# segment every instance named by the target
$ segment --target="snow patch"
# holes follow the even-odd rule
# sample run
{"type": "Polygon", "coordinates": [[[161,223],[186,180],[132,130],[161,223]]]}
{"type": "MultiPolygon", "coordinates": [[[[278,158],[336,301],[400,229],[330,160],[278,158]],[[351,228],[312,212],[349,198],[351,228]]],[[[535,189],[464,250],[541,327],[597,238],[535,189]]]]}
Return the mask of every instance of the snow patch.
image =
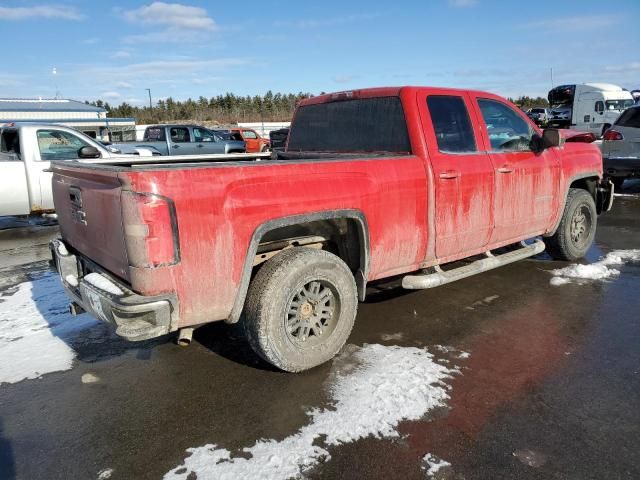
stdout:
{"type": "Polygon", "coordinates": [[[384,341],[393,341],[402,340],[404,336],[405,335],[401,332],[397,332],[399,333],[389,334],[381,334],[381,339],[384,341]]]}
{"type": "Polygon", "coordinates": [[[602,259],[594,263],[588,265],[576,264],[560,269],[550,271],[554,277],[550,281],[551,285],[557,286],[572,282],[570,280],[600,280],[610,278],[620,274],[619,270],[610,267],[614,265],[623,265],[630,262],[635,262],[640,260],[640,249],[633,249],[629,250],[616,250],[609,253],[602,259]]]}
{"type": "Polygon", "coordinates": [[[83,280],[96,287],[101,290],[105,291],[114,295],[123,295],[124,292],[116,285],[112,281],[101,275],[97,273],[93,272],[83,277],[83,280]]]}
{"type": "Polygon", "coordinates": [[[58,275],[47,274],[33,281],[20,284],[12,295],[11,290],[2,293],[0,299],[0,383],[13,383],[26,379],[37,378],[46,373],[70,369],[76,355],[64,340],[76,332],[94,325],[97,321],[87,315],[73,317],[67,312],[68,299],[63,290],[58,275]]]}
{"type": "Polygon", "coordinates": [[[110,479],[113,473],[113,469],[109,468],[99,471],[97,479],[100,480],[106,480],[110,479]]]}
{"type": "Polygon", "coordinates": [[[421,348],[375,345],[352,347],[351,351],[336,358],[328,387],[333,401],[331,408],[310,410],[310,423],[294,434],[282,440],[259,440],[251,447],[242,449],[242,458],[213,443],[186,450],[191,454],[182,464],[166,474],[164,479],[187,479],[194,473],[199,480],[218,479],[258,478],[269,480],[295,478],[330,457],[328,448],[372,436],[377,438],[398,436],[397,427],[400,421],[421,419],[432,408],[443,405],[448,398],[446,380],[459,371],[447,368],[435,362],[432,354],[421,348]]]}
{"type": "Polygon", "coordinates": [[[422,469],[427,471],[426,472],[427,477],[431,477],[435,475],[439,470],[443,468],[450,467],[451,465],[450,463],[428,452],[422,459],[422,469]]]}
{"type": "Polygon", "coordinates": [[[84,373],[81,378],[81,382],[84,384],[96,383],[100,381],[99,377],[91,373],[84,373]]]}

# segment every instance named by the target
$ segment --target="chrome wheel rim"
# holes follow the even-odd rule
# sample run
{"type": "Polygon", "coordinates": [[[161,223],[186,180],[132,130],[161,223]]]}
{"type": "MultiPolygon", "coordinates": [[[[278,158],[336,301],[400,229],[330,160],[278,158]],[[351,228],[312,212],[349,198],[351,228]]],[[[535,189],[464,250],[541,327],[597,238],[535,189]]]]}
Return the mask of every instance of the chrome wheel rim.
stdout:
{"type": "Polygon", "coordinates": [[[299,347],[305,348],[313,346],[323,342],[332,334],[335,329],[339,315],[340,305],[338,291],[330,284],[322,280],[313,280],[302,284],[290,297],[285,309],[284,324],[287,336],[291,342],[299,347]]]}
{"type": "Polygon", "coordinates": [[[585,246],[590,236],[592,224],[591,212],[587,206],[588,205],[580,205],[575,211],[571,219],[570,230],[570,237],[575,246],[580,248],[585,246]]]}

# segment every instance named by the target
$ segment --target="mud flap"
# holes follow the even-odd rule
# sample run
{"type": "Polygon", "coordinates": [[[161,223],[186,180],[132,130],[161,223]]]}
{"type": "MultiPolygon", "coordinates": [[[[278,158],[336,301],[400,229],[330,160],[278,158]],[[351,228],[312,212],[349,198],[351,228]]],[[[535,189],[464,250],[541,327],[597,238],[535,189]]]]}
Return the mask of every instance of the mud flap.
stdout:
{"type": "Polygon", "coordinates": [[[596,191],[596,210],[599,215],[608,211],[612,208],[614,193],[614,186],[610,179],[606,178],[599,182],[596,191]]]}

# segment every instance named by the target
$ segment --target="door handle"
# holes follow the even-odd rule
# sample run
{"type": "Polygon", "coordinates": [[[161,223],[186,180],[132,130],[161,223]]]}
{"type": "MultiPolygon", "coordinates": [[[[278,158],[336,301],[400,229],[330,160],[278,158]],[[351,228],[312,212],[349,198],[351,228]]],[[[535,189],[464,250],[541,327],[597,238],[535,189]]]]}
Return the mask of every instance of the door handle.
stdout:
{"type": "Polygon", "coordinates": [[[202,148],[205,146],[203,144],[199,144],[198,143],[197,148],[202,148]]]}
{"type": "Polygon", "coordinates": [[[505,166],[507,165],[500,167],[497,170],[497,172],[502,173],[512,173],[513,171],[513,169],[509,166],[505,166]]]}
{"type": "Polygon", "coordinates": [[[179,148],[179,145],[174,144],[173,143],[172,148],[179,148]]]}
{"type": "Polygon", "coordinates": [[[459,172],[451,170],[446,170],[448,171],[441,172],[438,176],[442,179],[454,179],[459,177],[460,176],[459,172]]]}

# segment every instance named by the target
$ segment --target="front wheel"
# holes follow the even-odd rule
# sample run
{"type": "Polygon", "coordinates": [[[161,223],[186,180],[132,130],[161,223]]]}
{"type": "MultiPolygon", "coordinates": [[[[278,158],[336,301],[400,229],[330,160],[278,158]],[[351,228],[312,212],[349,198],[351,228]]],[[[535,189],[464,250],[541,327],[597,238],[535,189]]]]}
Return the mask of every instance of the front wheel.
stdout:
{"type": "Polygon", "coordinates": [[[547,250],[554,259],[562,260],[575,261],[585,256],[592,244],[595,236],[597,220],[597,214],[594,199],[586,190],[571,188],[569,191],[560,223],[554,235],[544,240],[547,250]]]}
{"type": "Polygon", "coordinates": [[[353,327],[357,310],[357,290],[352,272],[340,258],[326,251],[301,247],[284,250],[265,263],[250,285],[245,308],[244,328],[249,342],[256,353],[268,362],[285,371],[297,372],[312,368],[329,360],[336,355],[345,343],[353,327]]]}

